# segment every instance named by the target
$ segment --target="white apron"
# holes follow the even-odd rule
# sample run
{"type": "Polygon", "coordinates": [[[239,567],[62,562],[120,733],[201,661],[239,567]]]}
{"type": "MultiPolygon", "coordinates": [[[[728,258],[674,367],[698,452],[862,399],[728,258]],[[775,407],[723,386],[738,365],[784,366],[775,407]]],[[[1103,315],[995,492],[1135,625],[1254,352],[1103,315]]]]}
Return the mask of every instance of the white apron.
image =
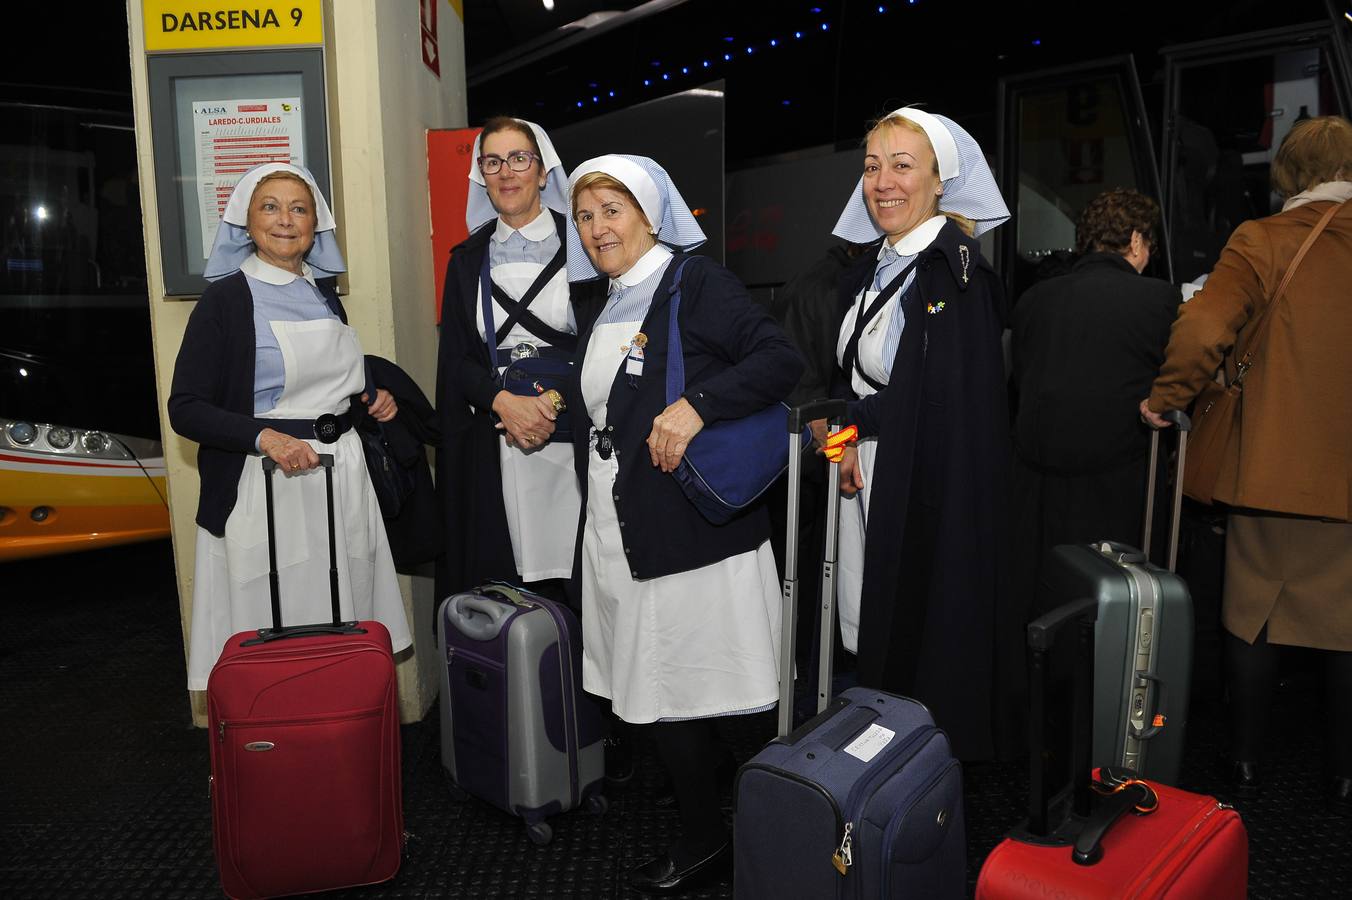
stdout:
{"type": "MultiPolygon", "coordinates": [[[[239,632],[272,625],[264,488],[260,456],[248,456],[239,480],[236,503],[219,538],[198,527],[188,668],[189,690],[206,690],[208,677],[228,637],[239,632]]],[[[317,452],[334,454],[335,533],[341,617],[345,620],[378,620],[389,629],[395,652],[412,642],[378,503],[368,476],[361,441],[351,429],[332,444],[309,441],[317,452]]],[[[276,548],[283,625],[331,621],[326,493],[324,470],[318,467],[292,476],[273,475],[276,548]]],[[[364,388],[363,356],[355,331],[334,318],[292,322],[271,321],[284,360],[285,384],[276,407],[258,418],[311,419],[323,414],[346,412],[349,397],[364,388]]]]}
{"type": "MultiPolygon", "coordinates": [[[[857,652],[863,577],[865,536],[869,501],[873,484],[873,472],[877,449],[876,436],[858,441],[858,463],[865,482],[864,488],[853,496],[842,495],[837,560],[837,602],[843,646],[851,652],[857,652]]],[[[891,319],[898,307],[902,291],[898,291],[886,303],[860,337],[856,352],[859,365],[875,381],[884,383],[888,381],[883,356],[883,345],[891,319]]],[[[856,320],[881,291],[866,289],[860,293],[843,321],[838,337],[837,360],[843,366],[845,348],[853,332],[856,320]]],[[[853,389],[861,399],[877,392],[853,369],[849,373],[853,389]]]]}
{"type": "MultiPolygon", "coordinates": [[[[659,720],[707,717],[766,709],[776,702],[780,624],[780,586],[770,544],[691,571],[636,581],[631,575],[612,492],[619,470],[618,453],[604,461],[593,450],[588,457],[588,501],[582,541],[583,680],[585,690],[610,699],[617,715],[626,722],[645,723],[659,720]]],[[[641,321],[598,325],[593,333],[582,365],[582,392],[596,427],[606,426],[608,397],[631,338],[641,330],[641,321]]]]}
{"type": "MultiPolygon", "coordinates": [[[[552,442],[526,448],[508,446],[504,438],[498,441],[504,507],[517,570],[524,582],[571,577],[577,525],[581,504],[571,442],[552,442]]],[[[562,332],[573,331],[568,314],[569,296],[566,272],[561,270],[530,306],[530,311],[551,327],[562,332]]],[[[492,280],[514,299],[522,297],[545,266],[527,262],[503,264],[492,269],[492,280]]],[[[526,340],[538,346],[549,346],[518,322],[514,324],[503,344],[509,347],[526,340]]],[[[494,301],[493,318],[498,325],[507,320],[508,312],[494,301]]],[[[484,332],[482,301],[476,304],[478,333],[484,332]]],[[[501,372],[508,360],[500,350],[501,372]]]]}

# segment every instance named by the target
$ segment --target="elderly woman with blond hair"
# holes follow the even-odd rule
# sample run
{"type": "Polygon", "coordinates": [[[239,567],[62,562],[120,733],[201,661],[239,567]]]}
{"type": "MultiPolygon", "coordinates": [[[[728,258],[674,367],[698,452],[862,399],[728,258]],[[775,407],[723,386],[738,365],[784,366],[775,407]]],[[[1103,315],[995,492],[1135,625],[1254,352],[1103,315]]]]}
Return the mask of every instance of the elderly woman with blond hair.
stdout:
{"type": "Polygon", "coordinates": [[[841,638],[857,654],[860,683],[917,698],[928,705],[962,759],[994,756],[997,683],[1016,684],[1023,670],[1021,643],[1004,601],[1009,429],[1001,337],[1007,314],[1000,280],[983,257],[976,237],[1010,217],[977,143],[951,119],[907,107],[877,121],[865,140],[863,173],[834,230],[834,235],[870,248],[843,279],[844,320],[839,333],[837,355],[854,401],[850,414],[863,439],[841,461],[841,488],[848,496],[841,513],[839,569],[841,638]]]}
{"type": "Polygon", "coordinates": [[[1352,307],[1347,297],[1352,261],[1352,122],[1328,115],[1296,123],[1282,144],[1270,169],[1273,188],[1286,199],[1280,214],[1242,223],[1231,236],[1205,286],[1183,307],[1172,330],[1163,365],[1140,414],[1155,428],[1169,424],[1159,414],[1188,407],[1221,366],[1232,383],[1237,363],[1252,353],[1244,379],[1238,437],[1226,446],[1212,496],[1229,507],[1222,619],[1226,632],[1232,724],[1231,772],[1236,792],[1248,796],[1259,790],[1263,749],[1281,645],[1321,650],[1326,662],[1326,697],[1330,742],[1328,801],[1333,810],[1352,815],[1352,517],[1352,307]],[[1273,296],[1292,269],[1287,290],[1273,296]]]}

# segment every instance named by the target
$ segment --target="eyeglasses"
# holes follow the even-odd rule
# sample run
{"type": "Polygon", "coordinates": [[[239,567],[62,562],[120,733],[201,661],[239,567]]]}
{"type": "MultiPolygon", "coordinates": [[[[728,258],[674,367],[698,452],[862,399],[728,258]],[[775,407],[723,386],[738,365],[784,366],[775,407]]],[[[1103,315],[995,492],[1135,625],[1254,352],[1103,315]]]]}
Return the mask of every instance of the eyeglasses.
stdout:
{"type": "Polygon", "coordinates": [[[542,159],[533,152],[524,150],[511,151],[506,159],[495,155],[488,155],[480,156],[477,161],[481,172],[485,175],[492,175],[497,174],[505,163],[512,172],[524,172],[529,171],[535,161],[542,159]]]}

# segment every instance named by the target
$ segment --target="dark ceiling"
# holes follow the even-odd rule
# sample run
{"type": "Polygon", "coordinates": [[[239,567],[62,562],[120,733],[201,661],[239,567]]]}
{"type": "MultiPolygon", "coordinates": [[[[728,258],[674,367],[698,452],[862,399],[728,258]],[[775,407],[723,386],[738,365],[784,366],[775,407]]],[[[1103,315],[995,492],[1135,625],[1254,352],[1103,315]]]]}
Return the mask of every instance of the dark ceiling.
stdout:
{"type": "Polygon", "coordinates": [[[1233,0],[1229,2],[1135,2],[1126,6],[1077,2],[1002,3],[937,0],[690,0],[587,40],[563,37],[546,56],[541,49],[552,29],[604,8],[640,12],[644,4],[558,0],[554,12],[545,12],[541,0],[465,0],[470,122],[504,112],[554,127],[716,80],[725,85],[727,162],[732,169],[759,158],[815,146],[854,143],[871,119],[902,104],[921,103],[959,119],[983,142],[995,136],[999,78],[1130,54],[1134,58],[1148,105],[1158,105],[1163,87],[1160,47],[1342,16],[1342,4],[1327,0],[1233,0]],[[528,63],[502,65],[514,53],[528,63]]]}

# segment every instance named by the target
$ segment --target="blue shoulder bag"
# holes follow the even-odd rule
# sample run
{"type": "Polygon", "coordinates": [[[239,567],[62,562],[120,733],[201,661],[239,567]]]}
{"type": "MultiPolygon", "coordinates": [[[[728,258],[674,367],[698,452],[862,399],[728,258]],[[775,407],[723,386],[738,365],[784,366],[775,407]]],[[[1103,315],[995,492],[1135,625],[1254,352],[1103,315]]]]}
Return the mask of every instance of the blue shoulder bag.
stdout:
{"type": "MultiPolygon", "coordinates": [[[[715,525],[726,524],[751,505],[788,467],[788,447],[784,439],[785,420],[789,409],[784,403],[774,403],[751,415],[706,425],[690,442],[677,469],[672,473],[685,495],[707,521],[715,525]]],[[[666,400],[668,407],[683,395],[685,388],[685,370],[678,319],[681,297],[681,278],[687,259],[678,265],[671,288],[666,376],[666,400]]],[[[811,430],[805,427],[801,436],[800,450],[811,442],[811,430]]]]}

